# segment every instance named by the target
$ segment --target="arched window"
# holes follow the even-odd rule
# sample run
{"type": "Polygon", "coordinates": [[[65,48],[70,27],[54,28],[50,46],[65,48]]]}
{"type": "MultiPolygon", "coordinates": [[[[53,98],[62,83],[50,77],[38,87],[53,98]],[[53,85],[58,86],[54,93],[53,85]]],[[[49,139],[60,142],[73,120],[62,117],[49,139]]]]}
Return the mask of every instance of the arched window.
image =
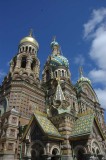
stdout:
{"type": "Polygon", "coordinates": [[[32,50],[32,53],[34,53],[34,47],[32,50]]]}
{"type": "Polygon", "coordinates": [[[59,78],[61,75],[61,71],[59,69],[58,72],[59,78]]]}
{"type": "Polygon", "coordinates": [[[23,50],[24,52],[24,48],[23,46],[23,50]]]}
{"type": "Polygon", "coordinates": [[[64,71],[62,69],[62,77],[64,77],[64,71]]]}
{"type": "Polygon", "coordinates": [[[55,71],[55,75],[57,78],[57,71],[55,71]]]}
{"type": "Polygon", "coordinates": [[[36,65],[36,63],[35,59],[33,59],[31,65],[31,70],[35,70],[34,69],[36,65]]]}
{"type": "Polygon", "coordinates": [[[29,47],[29,52],[31,52],[31,47],[29,47]]]}
{"type": "Polygon", "coordinates": [[[95,153],[95,149],[93,148],[92,147],[92,152],[95,153]]]}
{"type": "Polygon", "coordinates": [[[26,46],[26,53],[28,50],[28,46],[26,46]]]}
{"type": "Polygon", "coordinates": [[[75,111],[75,102],[73,102],[73,108],[75,111]]]}
{"type": "Polygon", "coordinates": [[[100,153],[98,148],[97,147],[96,154],[98,155],[100,153]]]}
{"type": "Polygon", "coordinates": [[[26,57],[24,57],[26,56],[22,57],[21,63],[21,67],[24,68],[26,68],[26,57]]]}
{"type": "Polygon", "coordinates": [[[59,155],[59,152],[57,148],[54,148],[52,152],[53,155],[59,155]]]}

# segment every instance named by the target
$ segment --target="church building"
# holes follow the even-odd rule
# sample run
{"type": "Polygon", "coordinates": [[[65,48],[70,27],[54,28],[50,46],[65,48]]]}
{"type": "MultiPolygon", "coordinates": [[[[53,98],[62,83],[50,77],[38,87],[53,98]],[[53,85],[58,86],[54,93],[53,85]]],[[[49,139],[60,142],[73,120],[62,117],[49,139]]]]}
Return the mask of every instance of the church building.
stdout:
{"type": "Polygon", "coordinates": [[[60,47],[59,43],[54,38],[50,45],[51,49],[51,53],[48,57],[43,69],[42,74],[42,79],[40,79],[40,61],[38,57],[39,44],[30,32],[29,36],[22,38],[18,46],[18,50],[17,53],[10,62],[10,68],[8,73],[5,77],[0,87],[0,160],[106,160],[106,126],[104,118],[104,110],[100,104],[97,96],[92,86],[91,82],[88,78],[83,75],[83,70],[84,69],[80,68],[80,76],[76,83],[77,84],[73,84],[71,78],[71,72],[70,72],[68,59],[61,54],[60,47]]]}

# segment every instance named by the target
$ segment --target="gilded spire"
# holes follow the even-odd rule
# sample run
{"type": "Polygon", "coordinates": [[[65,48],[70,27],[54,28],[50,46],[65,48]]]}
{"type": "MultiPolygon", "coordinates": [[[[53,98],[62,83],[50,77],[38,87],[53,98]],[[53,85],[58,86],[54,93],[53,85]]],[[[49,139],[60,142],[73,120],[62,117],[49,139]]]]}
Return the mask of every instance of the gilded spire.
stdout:
{"type": "Polygon", "coordinates": [[[33,37],[33,29],[30,29],[29,34],[30,37],[33,37]]]}

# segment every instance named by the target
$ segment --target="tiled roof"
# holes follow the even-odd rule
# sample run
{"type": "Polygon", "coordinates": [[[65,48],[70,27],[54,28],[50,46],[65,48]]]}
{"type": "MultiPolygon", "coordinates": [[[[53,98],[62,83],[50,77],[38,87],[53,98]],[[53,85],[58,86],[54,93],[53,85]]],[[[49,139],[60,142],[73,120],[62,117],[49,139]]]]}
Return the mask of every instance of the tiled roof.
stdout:
{"type": "Polygon", "coordinates": [[[57,67],[60,66],[64,66],[68,68],[69,67],[69,63],[67,59],[68,58],[63,57],[65,56],[60,55],[56,56],[57,55],[52,55],[51,58],[50,65],[53,66],[57,67]]]}
{"type": "Polygon", "coordinates": [[[92,129],[94,119],[94,115],[92,114],[88,114],[90,115],[87,115],[80,117],[76,120],[72,130],[71,137],[77,137],[82,135],[86,135],[90,133],[92,129]]]}
{"type": "Polygon", "coordinates": [[[41,115],[35,114],[34,115],[35,117],[41,127],[46,134],[56,136],[61,137],[61,136],[58,131],[57,129],[51,122],[47,117],[41,115]]]}

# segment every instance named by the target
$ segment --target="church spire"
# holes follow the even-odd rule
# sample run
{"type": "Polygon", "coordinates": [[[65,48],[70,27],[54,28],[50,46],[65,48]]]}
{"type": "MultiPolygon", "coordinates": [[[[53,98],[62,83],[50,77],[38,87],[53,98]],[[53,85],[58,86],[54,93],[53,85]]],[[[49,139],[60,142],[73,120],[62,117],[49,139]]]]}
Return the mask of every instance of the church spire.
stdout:
{"type": "Polygon", "coordinates": [[[79,69],[80,77],[80,78],[83,77],[83,67],[81,65],[79,69]]]}
{"type": "Polygon", "coordinates": [[[79,69],[80,76],[78,80],[78,83],[83,82],[89,82],[87,83],[91,84],[91,82],[88,78],[83,75],[83,68],[82,65],[79,69]]]}

